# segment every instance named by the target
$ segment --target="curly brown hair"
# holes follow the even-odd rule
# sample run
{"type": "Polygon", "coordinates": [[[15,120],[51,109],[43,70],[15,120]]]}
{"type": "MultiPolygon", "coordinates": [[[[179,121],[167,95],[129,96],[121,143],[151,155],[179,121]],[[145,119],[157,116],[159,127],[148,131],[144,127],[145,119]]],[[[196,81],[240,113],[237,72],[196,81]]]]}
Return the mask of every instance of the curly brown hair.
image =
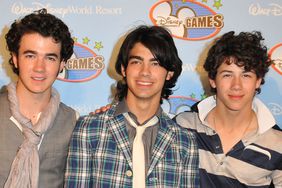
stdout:
{"type": "MultiPolygon", "coordinates": [[[[251,32],[242,32],[237,35],[236,36],[234,31],[230,31],[215,41],[215,43],[210,49],[207,57],[204,64],[204,68],[208,73],[208,77],[213,80],[215,79],[217,72],[218,67],[223,63],[227,63],[229,64],[234,63],[240,67],[244,67],[244,71],[254,71],[258,78],[261,78],[261,85],[265,83],[264,78],[269,69],[269,67],[272,63],[272,61],[268,55],[267,48],[263,43],[264,38],[262,37],[261,33],[257,31],[251,32]]],[[[211,87],[211,91],[216,93],[216,89],[211,87]]],[[[261,88],[257,88],[257,93],[261,93],[261,88]]]]}
{"type": "Polygon", "coordinates": [[[10,30],[8,32],[5,37],[8,49],[10,52],[11,56],[9,60],[14,72],[19,75],[19,70],[15,66],[12,60],[12,55],[13,53],[17,55],[20,47],[20,42],[24,34],[31,33],[38,33],[45,37],[52,37],[57,43],[61,43],[61,61],[66,61],[70,58],[73,53],[73,46],[74,42],[72,38],[69,30],[67,26],[63,21],[51,14],[47,13],[47,9],[41,9],[30,14],[19,20],[15,20],[11,26],[10,30]]]}

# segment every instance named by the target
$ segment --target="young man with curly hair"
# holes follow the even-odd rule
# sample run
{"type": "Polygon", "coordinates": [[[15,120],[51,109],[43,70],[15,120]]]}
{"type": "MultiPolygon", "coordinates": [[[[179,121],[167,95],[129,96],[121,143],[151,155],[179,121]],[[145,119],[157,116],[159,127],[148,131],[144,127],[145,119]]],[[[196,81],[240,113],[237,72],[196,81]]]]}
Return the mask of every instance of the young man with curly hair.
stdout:
{"type": "Polygon", "coordinates": [[[58,74],[63,68],[65,63],[71,56],[73,52],[73,40],[67,26],[59,19],[53,15],[47,13],[46,9],[42,9],[28,15],[21,19],[14,22],[6,35],[6,40],[8,49],[11,55],[9,62],[12,66],[14,71],[19,77],[16,83],[11,83],[1,88],[0,95],[0,169],[0,187],[9,188],[30,188],[47,187],[58,188],[63,186],[64,174],[69,141],[76,121],[76,114],[74,110],[60,102],[60,98],[59,94],[52,86],[58,74]]]}
{"type": "Polygon", "coordinates": [[[71,140],[66,172],[65,187],[103,188],[108,187],[122,188],[129,187],[139,188],[152,187],[186,187],[193,188],[198,187],[198,153],[195,136],[192,132],[178,125],[165,114],[160,106],[162,99],[168,99],[182,70],[182,62],[179,58],[174,42],[169,32],[160,26],[140,26],[129,33],[121,46],[115,67],[117,72],[124,78],[117,85],[117,93],[116,98],[118,102],[107,111],[99,114],[83,117],[78,121],[71,140]]]}
{"type": "Polygon", "coordinates": [[[262,42],[264,40],[260,32],[242,32],[237,35],[232,31],[225,34],[220,38],[216,40],[214,45],[210,49],[206,60],[204,64],[204,68],[208,73],[211,90],[216,94],[205,99],[198,104],[198,113],[184,112],[179,114],[175,119],[180,125],[196,132],[199,147],[200,169],[200,181],[201,187],[208,188],[217,188],[221,187],[236,188],[245,187],[260,188],[269,187],[272,182],[275,187],[282,187],[282,132],[276,124],[273,116],[267,108],[255,95],[261,92],[260,86],[265,82],[264,78],[272,61],[268,58],[267,49],[262,42]]]}

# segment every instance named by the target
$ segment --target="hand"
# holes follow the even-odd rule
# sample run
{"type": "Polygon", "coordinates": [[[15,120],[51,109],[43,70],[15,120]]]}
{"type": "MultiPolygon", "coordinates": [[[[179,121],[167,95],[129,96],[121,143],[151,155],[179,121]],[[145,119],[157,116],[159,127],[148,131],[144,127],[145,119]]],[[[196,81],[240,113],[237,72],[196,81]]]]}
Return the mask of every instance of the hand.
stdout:
{"type": "Polygon", "coordinates": [[[105,112],[110,109],[112,105],[110,104],[105,105],[107,106],[103,106],[98,109],[97,108],[94,112],[90,112],[89,115],[99,114],[100,113],[105,112]]]}

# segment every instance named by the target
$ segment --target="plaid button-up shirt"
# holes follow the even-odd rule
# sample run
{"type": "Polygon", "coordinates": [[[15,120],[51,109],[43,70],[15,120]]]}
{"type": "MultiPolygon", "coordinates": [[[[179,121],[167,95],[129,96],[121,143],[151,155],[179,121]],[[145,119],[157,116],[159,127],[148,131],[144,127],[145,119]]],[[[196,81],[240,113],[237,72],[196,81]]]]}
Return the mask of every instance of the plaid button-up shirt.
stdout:
{"type": "MultiPolygon", "coordinates": [[[[107,187],[121,188],[132,187],[132,153],[126,128],[125,119],[122,114],[115,116],[116,105],[113,105],[111,109],[104,113],[96,115],[81,117],[78,121],[71,140],[65,177],[65,187],[78,188],[109,188],[107,187]]],[[[152,152],[152,156],[149,169],[146,178],[146,187],[165,187],[178,188],[176,187],[194,188],[199,187],[198,162],[199,164],[198,152],[195,135],[187,129],[180,127],[163,112],[160,117],[160,126],[155,144],[152,152]]]]}

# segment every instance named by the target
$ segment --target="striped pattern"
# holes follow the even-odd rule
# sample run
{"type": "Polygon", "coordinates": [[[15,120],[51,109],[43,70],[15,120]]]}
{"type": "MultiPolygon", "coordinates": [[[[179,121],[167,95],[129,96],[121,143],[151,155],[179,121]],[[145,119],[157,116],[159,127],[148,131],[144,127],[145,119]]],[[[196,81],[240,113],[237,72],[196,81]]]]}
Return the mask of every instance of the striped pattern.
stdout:
{"type": "MultiPolygon", "coordinates": [[[[113,115],[116,109],[116,104],[109,111],[98,115],[81,117],[78,121],[71,140],[65,178],[65,187],[94,188],[105,188],[110,187],[121,188],[132,187],[132,161],[130,145],[126,128],[124,116],[120,114],[116,116],[113,115]]],[[[160,117],[160,126],[155,145],[152,154],[151,162],[146,179],[146,187],[169,187],[173,188],[180,187],[188,187],[190,188],[199,187],[198,175],[198,152],[195,135],[190,131],[181,127],[176,124],[163,113],[160,117]]]]}
{"type": "Polygon", "coordinates": [[[179,124],[196,132],[198,141],[200,160],[200,177],[201,187],[208,188],[217,188],[221,187],[236,188],[245,187],[260,188],[269,187],[272,180],[275,187],[282,187],[282,131],[277,128],[273,117],[267,108],[258,99],[254,99],[253,108],[257,115],[259,124],[259,128],[257,132],[238,142],[232,150],[225,155],[223,152],[220,139],[216,133],[204,120],[209,111],[215,106],[215,102],[211,96],[200,103],[199,104],[199,114],[190,112],[183,112],[176,117],[176,120],[179,124]]]}

